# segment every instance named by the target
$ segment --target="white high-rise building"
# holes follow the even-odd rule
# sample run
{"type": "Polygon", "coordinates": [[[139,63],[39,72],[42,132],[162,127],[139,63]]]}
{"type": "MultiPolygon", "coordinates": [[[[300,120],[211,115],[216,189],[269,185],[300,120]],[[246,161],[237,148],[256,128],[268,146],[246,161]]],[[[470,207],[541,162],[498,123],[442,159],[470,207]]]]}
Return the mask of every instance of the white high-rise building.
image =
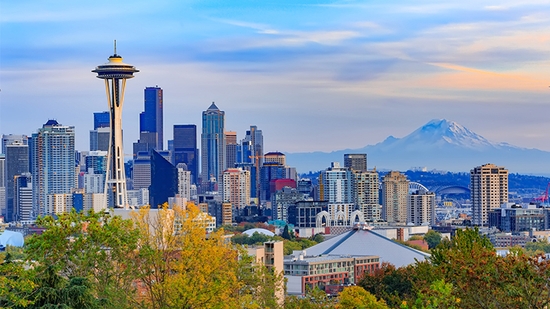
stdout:
{"type": "Polygon", "coordinates": [[[191,171],[187,170],[187,165],[183,163],[179,163],[176,167],[177,167],[178,179],[178,193],[181,197],[186,199],[189,200],[191,199],[191,171]]]}
{"type": "Polygon", "coordinates": [[[242,209],[246,206],[250,204],[250,172],[239,168],[231,168],[224,171],[223,176],[223,198],[224,202],[230,202],[234,207],[238,209],[242,209]]]}
{"type": "Polygon", "coordinates": [[[33,134],[32,142],[33,154],[33,198],[35,207],[37,206],[40,215],[59,213],[64,208],[60,206],[59,197],[51,198],[50,195],[70,195],[75,187],[76,174],[75,163],[75,132],[73,126],[64,126],[53,120],[49,120],[38,132],[33,134]]]}
{"type": "Polygon", "coordinates": [[[435,198],[435,193],[429,192],[417,192],[409,195],[409,201],[407,209],[408,223],[412,223],[415,225],[435,225],[436,221],[435,206],[436,205],[435,198]]]}
{"type": "Polygon", "coordinates": [[[320,198],[326,201],[330,204],[342,203],[345,204],[354,203],[353,190],[352,192],[353,179],[353,175],[350,169],[341,167],[338,162],[332,162],[331,167],[320,173],[319,178],[320,198]]]}

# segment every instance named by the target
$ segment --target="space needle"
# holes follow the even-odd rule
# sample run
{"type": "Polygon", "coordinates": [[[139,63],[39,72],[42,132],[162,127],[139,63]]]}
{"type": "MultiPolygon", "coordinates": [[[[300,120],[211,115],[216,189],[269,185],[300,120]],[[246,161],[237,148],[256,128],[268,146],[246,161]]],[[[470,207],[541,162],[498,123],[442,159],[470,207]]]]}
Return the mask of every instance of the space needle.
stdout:
{"type": "Polygon", "coordinates": [[[110,117],[110,135],[107,159],[106,179],[104,188],[105,200],[109,196],[111,196],[109,207],[122,208],[128,208],[126,184],[124,165],[124,158],[122,128],[122,109],[123,105],[126,80],[132,78],[134,73],[139,72],[134,66],[122,62],[123,58],[116,53],[116,39],[114,45],[114,54],[108,58],[109,62],[105,64],[97,66],[92,72],[97,73],[97,78],[104,79],[107,99],[109,107],[110,117]]]}

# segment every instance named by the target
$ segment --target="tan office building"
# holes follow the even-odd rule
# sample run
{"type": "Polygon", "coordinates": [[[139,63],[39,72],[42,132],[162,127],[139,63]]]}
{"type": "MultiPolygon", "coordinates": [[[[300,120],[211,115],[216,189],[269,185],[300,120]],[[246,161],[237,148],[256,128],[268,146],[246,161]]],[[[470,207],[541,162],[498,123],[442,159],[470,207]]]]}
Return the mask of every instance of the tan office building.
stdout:
{"type": "Polygon", "coordinates": [[[473,168],[470,173],[470,182],[472,209],[472,223],[477,226],[488,226],[488,215],[490,210],[498,208],[503,204],[508,202],[508,170],[502,167],[499,167],[493,164],[487,164],[473,168]]]}

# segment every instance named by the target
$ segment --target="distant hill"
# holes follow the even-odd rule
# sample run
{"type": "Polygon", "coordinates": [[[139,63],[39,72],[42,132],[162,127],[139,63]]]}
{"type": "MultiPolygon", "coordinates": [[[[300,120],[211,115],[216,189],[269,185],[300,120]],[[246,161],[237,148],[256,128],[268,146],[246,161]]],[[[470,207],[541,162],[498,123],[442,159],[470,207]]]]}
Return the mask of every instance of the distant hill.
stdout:
{"type": "Polygon", "coordinates": [[[455,122],[442,119],[436,119],[429,122],[403,138],[398,138],[390,136],[380,143],[373,145],[369,145],[359,149],[349,149],[330,152],[287,153],[287,164],[296,167],[299,172],[318,171],[330,166],[330,162],[343,162],[343,154],[348,153],[367,153],[369,169],[376,167],[380,169],[406,170],[416,167],[426,167],[430,169],[434,169],[458,172],[469,172],[473,167],[488,163],[492,163],[507,168],[511,173],[534,174],[550,174],[550,152],[533,149],[522,148],[505,143],[498,143],[492,142],[455,122]]]}
{"type": "MultiPolygon", "coordinates": [[[[441,186],[456,185],[465,187],[469,187],[470,179],[470,174],[463,172],[434,172],[410,171],[403,172],[409,180],[420,183],[430,189],[441,186]]],[[[550,181],[549,177],[526,175],[511,173],[509,176],[509,192],[530,193],[538,195],[543,195],[550,181]]],[[[313,183],[317,185],[319,173],[317,172],[313,173],[300,174],[303,177],[312,179],[313,183]]],[[[384,176],[387,172],[379,172],[380,177],[384,176]]]]}

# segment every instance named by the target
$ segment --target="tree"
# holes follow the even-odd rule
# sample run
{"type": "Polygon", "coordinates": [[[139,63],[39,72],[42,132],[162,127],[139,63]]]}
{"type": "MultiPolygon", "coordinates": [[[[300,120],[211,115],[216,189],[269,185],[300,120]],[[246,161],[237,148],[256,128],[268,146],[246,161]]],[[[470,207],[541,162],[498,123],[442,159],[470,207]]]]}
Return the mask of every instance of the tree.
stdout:
{"type": "Polygon", "coordinates": [[[288,225],[285,225],[284,229],[281,235],[284,239],[291,240],[292,240],[292,236],[289,232],[289,228],[288,225]]]}
{"type": "Polygon", "coordinates": [[[461,308],[460,304],[461,300],[458,298],[452,295],[452,284],[447,283],[443,280],[437,280],[430,286],[430,290],[425,293],[420,293],[418,297],[414,303],[409,305],[405,300],[400,307],[403,309],[450,309],[461,308]]]}
{"type": "Polygon", "coordinates": [[[25,251],[28,261],[33,264],[37,274],[44,274],[50,265],[55,265],[55,270],[62,279],[71,280],[75,278],[87,278],[89,287],[92,294],[110,300],[104,303],[104,308],[135,308],[135,288],[133,284],[136,277],[137,262],[135,258],[139,233],[130,220],[124,220],[117,216],[112,216],[107,213],[77,213],[74,209],[68,213],[60,214],[56,220],[50,216],[40,217],[36,224],[47,229],[41,234],[32,236],[27,240],[25,251]]]}
{"type": "Polygon", "coordinates": [[[141,233],[139,263],[140,278],[144,284],[147,296],[143,301],[144,305],[154,308],[230,308],[237,307],[239,302],[238,293],[244,284],[238,278],[239,261],[237,249],[223,239],[223,230],[211,233],[207,236],[205,232],[205,216],[192,204],[188,204],[186,209],[178,207],[171,209],[164,208],[154,212],[148,209],[140,209],[135,215],[134,219],[141,233]]]}
{"type": "Polygon", "coordinates": [[[325,309],[334,308],[336,304],[334,300],[327,297],[325,292],[316,287],[316,288],[307,290],[305,297],[302,298],[294,296],[287,296],[285,299],[285,309],[325,309]]]}
{"type": "Polygon", "coordinates": [[[338,299],[338,304],[337,308],[344,309],[362,309],[360,308],[369,309],[389,309],[383,300],[378,301],[375,296],[368,292],[364,289],[358,286],[350,286],[352,287],[347,287],[339,294],[338,299]]]}
{"type": "Polygon", "coordinates": [[[29,299],[29,295],[34,290],[35,285],[32,279],[30,271],[26,271],[23,262],[18,260],[14,260],[10,253],[3,253],[0,257],[0,308],[24,308],[33,304],[33,300],[29,299]]]}
{"type": "Polygon", "coordinates": [[[424,239],[428,244],[429,249],[432,249],[436,247],[441,241],[442,237],[440,233],[433,230],[429,230],[424,236],[424,239]]]}
{"type": "Polygon", "coordinates": [[[403,299],[413,299],[415,293],[413,283],[413,277],[412,268],[397,268],[393,265],[385,262],[372,274],[367,274],[359,281],[358,285],[373,295],[377,298],[382,299],[387,303],[390,308],[398,307],[401,303],[403,299]]]}

